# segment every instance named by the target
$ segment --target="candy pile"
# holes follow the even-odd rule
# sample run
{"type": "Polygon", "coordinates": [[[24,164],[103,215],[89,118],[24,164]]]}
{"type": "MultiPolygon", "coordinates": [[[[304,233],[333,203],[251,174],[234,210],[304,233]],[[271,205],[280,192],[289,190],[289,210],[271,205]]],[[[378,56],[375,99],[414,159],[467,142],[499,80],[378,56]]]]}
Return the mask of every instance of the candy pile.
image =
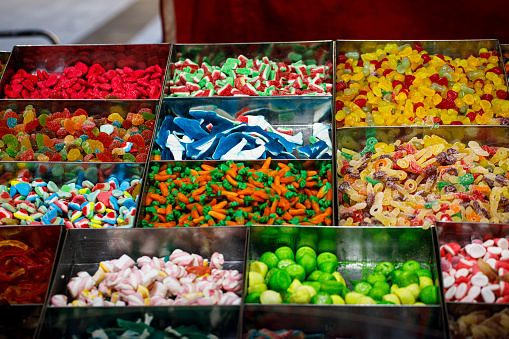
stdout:
{"type": "Polygon", "coordinates": [[[105,70],[99,63],[88,66],[81,61],[72,66],[65,68],[62,73],[49,73],[44,70],[36,70],[33,75],[20,68],[12,77],[9,82],[4,88],[5,99],[127,99],[159,99],[164,71],[159,65],[150,66],[145,69],[135,70],[127,67],[105,70]]]}
{"type": "Polygon", "coordinates": [[[291,162],[287,164],[280,162],[272,162],[269,157],[266,161],[252,165],[230,161],[216,166],[198,163],[187,163],[185,166],[179,163],[154,163],[148,175],[148,189],[144,203],[145,215],[142,221],[142,227],[221,226],[263,224],[270,225],[332,225],[332,210],[331,205],[333,192],[331,184],[332,177],[331,164],[324,161],[311,163],[291,162]]]}
{"type": "Polygon", "coordinates": [[[46,292],[49,282],[55,256],[54,249],[47,247],[42,249],[40,244],[31,243],[18,240],[6,240],[0,239],[0,300],[4,300],[10,304],[40,304],[44,303],[46,292]]]}
{"type": "Polygon", "coordinates": [[[66,295],[56,295],[51,298],[51,305],[56,306],[126,306],[213,305],[237,305],[241,303],[241,299],[237,293],[242,289],[242,274],[235,270],[222,270],[225,262],[223,255],[216,252],[211,256],[210,262],[199,255],[188,253],[176,248],[168,257],[160,258],[144,256],[135,261],[125,254],[118,259],[100,262],[98,271],[92,276],[87,272],[79,272],[77,277],[73,277],[67,286],[73,301],[68,303],[66,295]]]}
{"type": "Polygon", "coordinates": [[[339,56],[337,68],[336,101],[336,119],[339,126],[372,126],[449,124],[456,125],[488,125],[509,124],[509,101],[507,101],[507,88],[502,69],[499,66],[499,54],[495,51],[489,51],[484,48],[479,50],[479,55],[470,55],[467,59],[453,58],[439,54],[430,56],[419,44],[398,46],[390,43],[372,53],[349,52],[339,56]]]}
{"type": "Polygon", "coordinates": [[[461,339],[471,338],[475,339],[488,338],[507,338],[509,331],[509,308],[504,308],[503,310],[490,316],[490,311],[486,310],[476,311],[462,316],[455,320],[449,320],[451,334],[454,338],[461,339]]]}
{"type": "Polygon", "coordinates": [[[136,113],[127,113],[121,109],[112,111],[119,111],[91,116],[83,109],[79,108],[72,114],[68,109],[52,113],[43,110],[38,114],[33,106],[27,105],[23,112],[17,113],[9,109],[0,112],[0,159],[6,161],[64,161],[139,162],[145,162],[147,158],[155,124],[155,116],[150,108],[142,108],[136,113]]]}
{"type": "Polygon", "coordinates": [[[120,184],[113,174],[104,182],[95,184],[88,180],[84,180],[85,172],[79,172],[78,177],[78,183],[69,183],[60,187],[53,182],[40,179],[29,180],[26,172],[20,171],[17,178],[6,185],[0,185],[0,224],[14,225],[19,224],[25,225],[30,224],[63,224],[68,228],[88,228],[133,227],[136,210],[136,201],[141,188],[140,179],[123,180],[120,184]]]}
{"type": "Polygon", "coordinates": [[[406,261],[398,270],[391,262],[384,262],[377,264],[373,273],[367,275],[366,279],[355,282],[353,291],[349,290],[344,279],[337,270],[339,265],[337,256],[330,252],[323,252],[318,255],[310,246],[302,246],[295,253],[289,246],[281,246],[274,252],[269,251],[262,254],[259,260],[250,264],[248,275],[248,288],[245,303],[278,304],[282,303],[301,304],[406,304],[423,304],[437,304],[437,288],[433,284],[431,270],[421,268],[421,264],[415,261],[406,261]]]}
{"type": "Polygon", "coordinates": [[[360,153],[344,148],[338,151],[339,199],[340,225],[424,226],[429,227],[436,220],[504,223],[509,221],[509,178],[509,148],[497,147],[480,146],[476,141],[470,141],[467,146],[461,143],[449,144],[443,139],[434,135],[423,139],[414,138],[408,142],[402,143],[398,139],[395,144],[388,145],[373,138],[368,138],[366,148],[360,153]]]}
{"type": "Polygon", "coordinates": [[[509,303],[509,244],[507,239],[503,238],[498,238],[494,239],[489,239],[484,242],[479,239],[475,239],[469,244],[462,248],[458,243],[448,243],[440,248],[442,267],[446,301],[476,302],[497,303],[509,303]]]}
{"type": "Polygon", "coordinates": [[[90,338],[112,339],[123,338],[161,338],[174,339],[181,338],[204,339],[219,339],[216,335],[210,334],[197,328],[195,325],[191,326],[180,326],[176,327],[168,326],[164,330],[160,330],[151,325],[151,324],[155,317],[145,312],[144,321],[139,319],[135,322],[130,321],[119,318],[117,320],[118,328],[90,328],[86,331],[90,334],[90,338]]]}
{"type": "Polygon", "coordinates": [[[166,86],[170,91],[165,94],[171,97],[186,97],[190,96],[197,97],[220,96],[268,96],[291,95],[330,95],[332,90],[332,63],[325,65],[308,64],[299,60],[289,65],[282,62],[271,61],[267,57],[251,59],[241,55],[237,58],[228,58],[221,67],[211,65],[205,61],[199,65],[188,59],[182,59],[173,65],[175,70],[166,86]]]}
{"type": "Polygon", "coordinates": [[[283,330],[273,331],[263,328],[265,329],[256,330],[254,329],[250,330],[245,334],[243,336],[244,339],[315,339],[324,338],[324,334],[317,334],[307,335],[301,331],[297,330],[283,330]]]}
{"type": "Polygon", "coordinates": [[[301,158],[315,159],[332,158],[332,144],[329,134],[330,127],[321,123],[313,123],[313,131],[309,145],[297,147],[304,144],[302,132],[295,134],[292,128],[273,128],[262,115],[241,115],[235,121],[222,117],[215,110],[192,109],[188,112],[193,119],[166,116],[161,126],[156,142],[162,150],[161,159],[166,160],[181,160],[185,159],[204,160],[241,160],[264,159],[268,157],[283,159],[295,159],[294,151],[301,158]]]}

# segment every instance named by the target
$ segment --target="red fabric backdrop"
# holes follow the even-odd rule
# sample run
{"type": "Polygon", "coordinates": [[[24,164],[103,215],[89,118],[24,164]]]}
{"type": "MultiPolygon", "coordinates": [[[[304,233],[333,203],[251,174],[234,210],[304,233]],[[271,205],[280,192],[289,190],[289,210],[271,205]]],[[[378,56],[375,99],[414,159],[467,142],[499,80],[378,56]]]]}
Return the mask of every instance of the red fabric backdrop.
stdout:
{"type": "Polygon", "coordinates": [[[265,42],[342,39],[381,40],[438,40],[461,39],[499,39],[501,44],[509,44],[509,0],[501,1],[486,0],[482,1],[462,0],[464,1],[406,0],[378,1],[287,0],[174,0],[177,25],[177,43],[186,43],[265,42]]]}

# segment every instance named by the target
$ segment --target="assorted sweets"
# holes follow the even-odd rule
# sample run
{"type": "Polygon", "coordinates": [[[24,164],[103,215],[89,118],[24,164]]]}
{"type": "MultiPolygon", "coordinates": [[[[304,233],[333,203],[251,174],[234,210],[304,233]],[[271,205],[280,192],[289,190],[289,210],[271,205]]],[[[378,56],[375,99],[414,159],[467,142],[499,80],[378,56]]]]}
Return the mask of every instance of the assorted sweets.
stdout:
{"type": "Polygon", "coordinates": [[[263,162],[247,163],[229,161],[219,164],[195,162],[182,163],[178,162],[151,162],[147,180],[147,189],[143,203],[145,213],[141,221],[141,227],[170,227],[225,226],[262,224],[267,225],[332,225],[332,200],[333,196],[331,163],[326,161],[306,162],[292,162],[286,163],[273,161],[269,158],[263,162]]]}
{"type": "Polygon", "coordinates": [[[240,54],[237,58],[229,58],[220,66],[212,65],[208,59],[198,64],[189,59],[181,59],[173,64],[174,73],[169,75],[169,80],[166,84],[165,96],[174,97],[247,96],[314,95],[331,95],[333,84],[332,74],[333,70],[332,62],[325,65],[316,65],[316,61],[303,62],[300,55],[295,55],[291,63],[282,62],[271,60],[267,57],[250,59],[240,54]]]}
{"type": "Polygon", "coordinates": [[[470,243],[463,247],[457,243],[449,243],[442,246],[440,250],[446,301],[500,303],[509,303],[509,241],[505,238],[491,238],[487,237],[485,241],[479,239],[475,239],[470,243]]]}
{"type": "Polygon", "coordinates": [[[50,281],[51,274],[55,257],[55,249],[48,246],[41,246],[40,241],[20,240],[5,238],[1,235],[0,240],[0,300],[12,305],[15,304],[43,304],[45,300],[47,288],[50,281]]]}
{"type": "Polygon", "coordinates": [[[488,338],[506,338],[509,331],[509,308],[504,308],[503,310],[491,315],[489,310],[478,310],[461,316],[457,319],[450,319],[449,324],[451,336],[455,338],[462,339],[471,338],[475,339],[488,338]]]}
{"type": "Polygon", "coordinates": [[[426,228],[434,224],[435,220],[504,223],[509,219],[509,173],[509,149],[505,147],[480,146],[478,142],[472,140],[466,145],[459,142],[452,144],[434,134],[420,139],[415,137],[406,143],[399,140],[390,145],[378,141],[372,137],[367,140],[367,145],[361,153],[344,148],[338,151],[338,177],[339,225],[421,226],[426,228]]]}
{"type": "MultiPolygon", "coordinates": [[[[58,224],[63,225],[67,228],[98,228],[133,227],[136,208],[137,198],[141,189],[141,183],[139,178],[126,179],[119,182],[115,174],[111,174],[102,183],[98,178],[97,168],[89,168],[88,170],[77,173],[77,181],[59,185],[52,181],[39,178],[27,179],[31,176],[27,169],[20,170],[16,178],[0,184],[0,225],[43,225],[58,224]]],[[[53,175],[63,175],[63,169],[53,168],[53,175]]],[[[44,171],[40,177],[44,176],[44,171]]],[[[106,174],[101,173],[101,177],[106,174]]]]}
{"type": "Polygon", "coordinates": [[[241,298],[239,294],[243,285],[243,275],[236,270],[227,270],[222,268],[225,263],[224,255],[214,252],[209,261],[198,254],[191,254],[176,248],[171,254],[161,258],[142,256],[135,261],[125,254],[118,259],[100,262],[99,267],[96,272],[92,275],[85,271],[80,272],[70,280],[67,287],[72,300],[68,300],[66,295],[60,294],[52,296],[50,305],[59,307],[72,306],[137,306],[220,305],[237,305],[241,303],[241,298]]]}
{"type": "Polygon", "coordinates": [[[127,112],[118,106],[101,114],[89,114],[86,110],[79,108],[72,112],[65,108],[61,112],[39,111],[31,105],[27,105],[22,111],[16,112],[9,108],[0,112],[0,159],[6,161],[45,161],[56,162],[61,161],[76,162],[80,161],[89,162],[145,162],[148,156],[155,125],[155,115],[150,107],[143,107],[134,112],[127,112]]]}
{"type": "Polygon", "coordinates": [[[337,62],[336,85],[336,121],[338,127],[413,125],[509,125],[509,102],[507,98],[507,88],[503,70],[499,65],[499,52],[481,48],[477,54],[472,54],[465,58],[452,58],[442,54],[431,55],[417,43],[413,46],[409,44],[398,46],[392,42],[370,53],[348,52],[339,56],[337,62]]]}
{"type": "Polygon", "coordinates": [[[131,321],[120,318],[118,318],[116,322],[118,326],[105,328],[93,326],[88,329],[86,338],[99,338],[106,339],[129,338],[163,338],[174,339],[181,338],[204,339],[216,339],[220,338],[216,336],[200,329],[194,325],[190,326],[185,326],[183,325],[174,327],[170,326],[167,326],[163,329],[157,328],[151,324],[156,317],[146,312],[143,320],[131,321]]]}
{"type": "Polygon", "coordinates": [[[265,159],[269,157],[276,159],[294,159],[298,158],[311,159],[330,159],[332,155],[332,142],[330,138],[330,126],[320,123],[313,123],[309,143],[303,139],[303,132],[295,133],[293,128],[273,127],[266,119],[265,115],[249,115],[249,110],[237,112],[235,120],[219,115],[216,106],[207,109],[199,107],[189,109],[190,118],[166,116],[160,127],[156,141],[162,152],[158,152],[162,160],[244,160],[265,159]]]}
{"type": "Polygon", "coordinates": [[[123,99],[159,99],[161,91],[164,72],[160,65],[155,64],[142,69],[134,69],[127,67],[106,70],[101,64],[96,63],[87,65],[81,61],[71,66],[64,68],[62,72],[49,73],[43,69],[38,69],[30,73],[23,69],[18,69],[3,89],[5,99],[123,99]]]}
{"type": "Polygon", "coordinates": [[[350,290],[343,276],[338,272],[338,268],[341,264],[334,253],[326,251],[318,253],[310,246],[302,246],[295,252],[288,246],[281,246],[273,252],[269,251],[263,253],[258,261],[254,261],[250,265],[247,277],[248,281],[248,286],[245,299],[245,303],[278,304],[316,304],[320,305],[335,304],[360,304],[431,305],[438,304],[438,297],[437,288],[433,283],[431,271],[427,269],[423,269],[421,263],[414,261],[408,261],[397,266],[390,262],[383,262],[376,264],[373,271],[366,275],[359,281],[350,281],[349,285],[353,285],[353,291],[350,290]]]}

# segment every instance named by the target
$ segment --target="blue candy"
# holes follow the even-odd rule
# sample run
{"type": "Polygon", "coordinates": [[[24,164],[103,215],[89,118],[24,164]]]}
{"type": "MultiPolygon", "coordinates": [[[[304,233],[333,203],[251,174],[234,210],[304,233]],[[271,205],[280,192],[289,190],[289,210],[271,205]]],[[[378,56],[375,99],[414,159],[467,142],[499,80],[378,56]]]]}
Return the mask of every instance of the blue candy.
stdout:
{"type": "Polygon", "coordinates": [[[17,191],[23,196],[27,196],[30,192],[31,187],[30,186],[28,183],[22,182],[15,185],[17,191]]]}

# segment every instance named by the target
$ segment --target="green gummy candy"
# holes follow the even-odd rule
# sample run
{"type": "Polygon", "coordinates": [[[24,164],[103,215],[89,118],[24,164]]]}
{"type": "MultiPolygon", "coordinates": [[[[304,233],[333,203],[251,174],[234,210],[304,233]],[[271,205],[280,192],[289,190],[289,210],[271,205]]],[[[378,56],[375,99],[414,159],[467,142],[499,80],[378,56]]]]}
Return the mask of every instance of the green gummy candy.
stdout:
{"type": "Polygon", "coordinates": [[[134,162],[136,161],[135,156],[129,153],[123,156],[123,160],[126,162],[134,162]]]}
{"type": "Polygon", "coordinates": [[[17,139],[14,135],[10,134],[7,134],[2,137],[2,140],[5,144],[14,148],[16,148],[18,145],[19,144],[17,139]]]}

